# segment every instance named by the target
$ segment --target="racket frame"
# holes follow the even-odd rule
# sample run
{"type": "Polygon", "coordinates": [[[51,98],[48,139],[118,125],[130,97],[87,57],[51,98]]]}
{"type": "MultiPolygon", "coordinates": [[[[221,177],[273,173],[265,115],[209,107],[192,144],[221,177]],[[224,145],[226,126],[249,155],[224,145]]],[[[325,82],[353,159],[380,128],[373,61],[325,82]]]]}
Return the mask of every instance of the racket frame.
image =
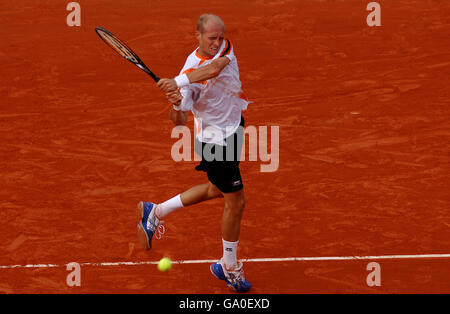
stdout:
{"type": "Polygon", "coordinates": [[[117,53],[138,67],[150,76],[151,76],[156,83],[161,79],[153,73],[144,63],[134,51],[125,43],[108,30],[102,27],[96,26],[95,30],[97,34],[102,40],[104,42],[112,49],[117,53]],[[107,41],[101,34],[101,32],[105,34],[110,37],[113,41],[107,41]],[[121,48],[124,48],[127,52],[126,54],[121,48]],[[113,47],[112,42],[114,42],[114,46],[113,47]],[[117,43],[120,45],[118,47],[117,43]]]}

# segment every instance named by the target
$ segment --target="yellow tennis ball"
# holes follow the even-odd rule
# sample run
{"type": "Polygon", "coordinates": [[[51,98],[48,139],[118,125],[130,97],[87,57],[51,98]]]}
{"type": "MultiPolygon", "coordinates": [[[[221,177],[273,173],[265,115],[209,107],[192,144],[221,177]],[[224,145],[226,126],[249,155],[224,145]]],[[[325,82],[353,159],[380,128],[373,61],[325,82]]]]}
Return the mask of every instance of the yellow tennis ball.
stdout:
{"type": "Polygon", "coordinates": [[[165,257],[160,260],[157,266],[158,270],[164,272],[170,270],[170,269],[172,265],[171,260],[167,257],[165,257]]]}

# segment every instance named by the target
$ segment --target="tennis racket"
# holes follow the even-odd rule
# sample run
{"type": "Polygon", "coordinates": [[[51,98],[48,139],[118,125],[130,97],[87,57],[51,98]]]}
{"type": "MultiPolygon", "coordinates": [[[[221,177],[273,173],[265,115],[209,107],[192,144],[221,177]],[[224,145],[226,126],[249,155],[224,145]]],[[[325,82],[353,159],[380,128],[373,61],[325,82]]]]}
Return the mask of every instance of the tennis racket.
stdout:
{"type": "Polygon", "coordinates": [[[122,41],[109,31],[101,27],[96,27],[95,30],[99,37],[115,51],[127,60],[134,64],[146,73],[151,76],[156,83],[161,79],[153,73],[142,61],[133,50],[122,41]]]}

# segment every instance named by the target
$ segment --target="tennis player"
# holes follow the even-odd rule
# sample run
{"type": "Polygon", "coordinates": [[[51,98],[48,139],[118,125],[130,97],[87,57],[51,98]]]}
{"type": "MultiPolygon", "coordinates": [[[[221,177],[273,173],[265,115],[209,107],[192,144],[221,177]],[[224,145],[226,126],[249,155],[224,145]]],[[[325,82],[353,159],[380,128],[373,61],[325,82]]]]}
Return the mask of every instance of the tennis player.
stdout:
{"type": "Polygon", "coordinates": [[[138,235],[141,243],[147,249],[151,249],[153,234],[157,239],[164,231],[161,222],[166,216],[178,209],[216,198],[223,198],[225,203],[222,221],[222,239],[223,255],[221,259],[210,266],[212,274],[224,281],[237,292],[247,292],[252,286],[244,276],[243,265],[237,258],[241,221],[245,205],[245,198],[239,164],[240,151],[242,145],[244,120],[241,112],[247,108],[248,102],[242,92],[237,61],[232,45],[228,40],[224,39],[225,31],[225,24],[217,15],[204,14],[199,17],[196,34],[199,46],[189,55],[179,76],[174,79],[161,79],[157,85],[165,92],[168,99],[173,105],[170,112],[170,118],[175,125],[182,125],[186,123],[189,110],[194,114],[194,128],[196,132],[196,141],[195,150],[203,157],[196,170],[207,172],[208,182],[195,186],[159,204],[147,202],[139,202],[138,207],[141,218],[138,225],[138,235]]]}

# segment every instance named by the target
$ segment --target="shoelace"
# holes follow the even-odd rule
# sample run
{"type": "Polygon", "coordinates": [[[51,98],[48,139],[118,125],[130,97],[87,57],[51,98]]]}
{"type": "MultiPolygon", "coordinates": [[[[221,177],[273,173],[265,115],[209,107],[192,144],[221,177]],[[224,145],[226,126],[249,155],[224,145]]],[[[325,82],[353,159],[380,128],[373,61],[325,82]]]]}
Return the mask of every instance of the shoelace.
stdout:
{"type": "Polygon", "coordinates": [[[241,265],[238,269],[231,271],[227,271],[229,279],[232,283],[238,284],[239,283],[245,279],[244,274],[244,272],[241,265]]]}
{"type": "Polygon", "coordinates": [[[162,236],[165,232],[166,230],[164,226],[161,222],[156,229],[154,235],[157,240],[160,240],[162,236]]]}
{"type": "Polygon", "coordinates": [[[157,240],[160,240],[163,234],[165,233],[166,229],[163,224],[164,224],[164,221],[159,219],[156,215],[152,215],[154,216],[148,218],[147,223],[147,228],[148,228],[153,232],[154,236],[157,240]]]}

